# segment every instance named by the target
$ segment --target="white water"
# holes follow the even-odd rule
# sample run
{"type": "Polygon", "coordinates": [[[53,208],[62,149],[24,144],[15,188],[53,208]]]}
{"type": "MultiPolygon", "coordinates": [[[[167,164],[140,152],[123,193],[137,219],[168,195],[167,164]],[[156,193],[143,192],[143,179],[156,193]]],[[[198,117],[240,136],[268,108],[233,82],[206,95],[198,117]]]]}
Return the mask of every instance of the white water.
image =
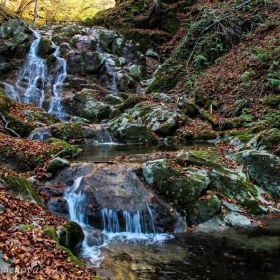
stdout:
{"type": "Polygon", "coordinates": [[[55,77],[53,87],[52,86],[53,94],[49,108],[48,113],[52,114],[59,118],[61,120],[63,120],[65,116],[65,113],[63,113],[63,107],[61,103],[60,89],[62,86],[65,79],[67,75],[66,66],[66,60],[63,58],[59,57],[59,47],[53,43],[52,44],[52,45],[55,49],[54,55],[56,59],[55,77]]]}
{"type": "Polygon", "coordinates": [[[31,103],[41,108],[43,103],[44,97],[44,87],[46,79],[46,71],[45,60],[37,56],[38,47],[41,37],[37,32],[33,32],[36,39],[32,44],[30,48],[30,51],[26,58],[24,65],[21,69],[14,87],[15,87],[15,92],[18,92],[18,99],[23,103],[31,103]]]}
{"type": "MultiPolygon", "coordinates": [[[[123,210],[122,215],[125,222],[125,231],[121,231],[120,221],[117,212],[113,210],[104,208],[101,212],[102,213],[104,229],[103,233],[111,240],[115,238],[125,241],[131,241],[135,242],[139,241],[143,241],[147,244],[164,242],[165,240],[173,238],[173,235],[169,234],[160,234],[156,233],[153,223],[152,211],[147,204],[147,211],[137,211],[133,213],[123,210]]],[[[85,238],[82,244],[82,248],[81,256],[86,259],[90,259],[93,266],[98,267],[102,262],[104,258],[101,253],[101,247],[107,246],[106,242],[100,246],[90,246],[87,242],[88,238],[94,229],[88,225],[85,218],[86,206],[86,196],[80,189],[83,178],[82,176],[75,179],[73,186],[68,189],[65,193],[64,196],[68,203],[69,215],[69,219],[79,224],[82,228],[85,234],[85,238]]]]}
{"type": "MultiPolygon", "coordinates": [[[[40,108],[42,108],[45,95],[45,88],[46,82],[51,80],[51,77],[47,70],[46,64],[46,60],[38,56],[38,47],[41,39],[41,35],[33,30],[33,33],[36,38],[31,45],[30,50],[23,66],[20,70],[14,86],[5,83],[5,93],[11,98],[21,103],[30,103],[35,105],[40,108]]],[[[66,60],[60,57],[59,56],[59,47],[52,43],[52,45],[55,49],[54,56],[56,58],[54,75],[52,89],[52,96],[48,112],[56,116],[61,120],[64,118],[63,109],[61,103],[60,89],[67,75],[66,68],[66,60]]]]}
{"type": "Polygon", "coordinates": [[[93,266],[99,267],[103,259],[101,252],[99,247],[95,246],[89,246],[86,241],[89,233],[87,229],[89,227],[86,222],[84,212],[85,214],[85,194],[79,190],[83,177],[78,177],[75,181],[72,187],[68,189],[64,196],[67,201],[68,205],[69,213],[69,219],[79,224],[82,228],[84,232],[85,236],[84,240],[82,244],[82,251],[81,255],[85,258],[89,258],[93,266]]]}

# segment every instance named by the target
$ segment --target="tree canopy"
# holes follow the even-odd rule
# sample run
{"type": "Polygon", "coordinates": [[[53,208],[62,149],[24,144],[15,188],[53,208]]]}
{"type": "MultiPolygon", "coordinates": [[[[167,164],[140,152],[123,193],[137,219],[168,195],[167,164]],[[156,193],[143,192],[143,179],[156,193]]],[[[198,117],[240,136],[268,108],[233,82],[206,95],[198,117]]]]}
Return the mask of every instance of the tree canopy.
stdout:
{"type": "Polygon", "coordinates": [[[28,21],[33,23],[37,22],[38,25],[42,25],[47,21],[78,21],[93,17],[98,11],[107,9],[115,5],[115,0],[2,0],[1,4],[13,12],[17,14],[22,17],[28,21]]]}

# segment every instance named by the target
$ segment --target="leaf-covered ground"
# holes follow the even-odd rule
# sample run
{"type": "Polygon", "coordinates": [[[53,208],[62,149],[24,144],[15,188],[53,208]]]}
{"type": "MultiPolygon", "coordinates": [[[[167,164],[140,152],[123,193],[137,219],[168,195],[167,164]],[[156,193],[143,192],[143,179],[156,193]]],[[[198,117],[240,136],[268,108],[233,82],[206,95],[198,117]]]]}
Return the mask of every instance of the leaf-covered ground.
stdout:
{"type": "Polygon", "coordinates": [[[65,279],[95,279],[92,269],[82,269],[71,261],[67,253],[58,247],[56,241],[52,240],[50,236],[43,234],[43,228],[50,227],[57,228],[66,224],[64,219],[53,216],[44,208],[40,205],[6,193],[0,183],[0,204],[4,206],[5,210],[1,210],[0,221],[0,249],[3,253],[3,259],[10,264],[10,268],[6,270],[2,269],[0,278],[5,280],[28,279],[55,279],[60,280],[65,279]]]}

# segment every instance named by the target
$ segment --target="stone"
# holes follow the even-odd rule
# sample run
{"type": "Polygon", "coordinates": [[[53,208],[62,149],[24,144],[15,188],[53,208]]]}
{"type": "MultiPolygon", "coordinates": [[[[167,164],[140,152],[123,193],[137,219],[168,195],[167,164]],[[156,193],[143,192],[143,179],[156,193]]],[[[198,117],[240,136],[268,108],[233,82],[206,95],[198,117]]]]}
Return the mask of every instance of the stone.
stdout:
{"type": "Polygon", "coordinates": [[[70,164],[67,160],[57,157],[56,157],[47,164],[47,172],[49,172],[53,174],[57,173],[58,172],[62,169],[70,165],[70,164]]]}
{"type": "Polygon", "coordinates": [[[224,217],[224,222],[229,225],[233,227],[241,227],[252,226],[251,221],[253,221],[245,216],[241,215],[237,213],[230,213],[224,217]]]}
{"type": "Polygon", "coordinates": [[[128,114],[132,116],[140,123],[144,124],[157,134],[162,137],[169,136],[173,135],[175,131],[178,127],[186,122],[187,118],[183,114],[177,107],[176,105],[169,105],[168,108],[163,104],[157,104],[155,105],[147,103],[141,103],[143,104],[138,104],[132,109],[128,110],[128,114]]]}
{"type": "Polygon", "coordinates": [[[246,151],[241,151],[237,153],[230,155],[230,158],[239,162],[246,165],[247,170],[250,180],[254,181],[256,185],[263,187],[273,198],[280,198],[280,158],[265,151],[248,150],[244,150],[246,151]]]}
{"type": "Polygon", "coordinates": [[[123,114],[113,119],[108,122],[108,125],[112,131],[117,140],[121,142],[125,142],[129,141],[136,142],[148,142],[157,143],[158,141],[157,137],[144,125],[137,124],[133,117],[127,114],[123,114]]]}
{"type": "Polygon", "coordinates": [[[89,120],[92,122],[100,122],[100,121],[109,117],[111,111],[111,107],[108,105],[102,102],[94,101],[88,101],[85,105],[81,111],[81,112],[80,116],[89,120]]]}
{"type": "Polygon", "coordinates": [[[5,208],[6,209],[4,205],[0,204],[0,212],[1,214],[4,210],[5,212],[5,208]]]}

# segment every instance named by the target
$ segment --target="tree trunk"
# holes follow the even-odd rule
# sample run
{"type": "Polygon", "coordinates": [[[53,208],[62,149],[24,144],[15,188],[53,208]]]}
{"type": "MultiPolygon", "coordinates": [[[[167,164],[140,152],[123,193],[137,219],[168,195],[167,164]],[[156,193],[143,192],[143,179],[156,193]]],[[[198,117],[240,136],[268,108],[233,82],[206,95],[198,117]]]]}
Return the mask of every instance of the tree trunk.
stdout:
{"type": "Polygon", "coordinates": [[[33,23],[33,27],[36,27],[36,22],[38,14],[38,0],[35,0],[34,13],[33,23]]]}

